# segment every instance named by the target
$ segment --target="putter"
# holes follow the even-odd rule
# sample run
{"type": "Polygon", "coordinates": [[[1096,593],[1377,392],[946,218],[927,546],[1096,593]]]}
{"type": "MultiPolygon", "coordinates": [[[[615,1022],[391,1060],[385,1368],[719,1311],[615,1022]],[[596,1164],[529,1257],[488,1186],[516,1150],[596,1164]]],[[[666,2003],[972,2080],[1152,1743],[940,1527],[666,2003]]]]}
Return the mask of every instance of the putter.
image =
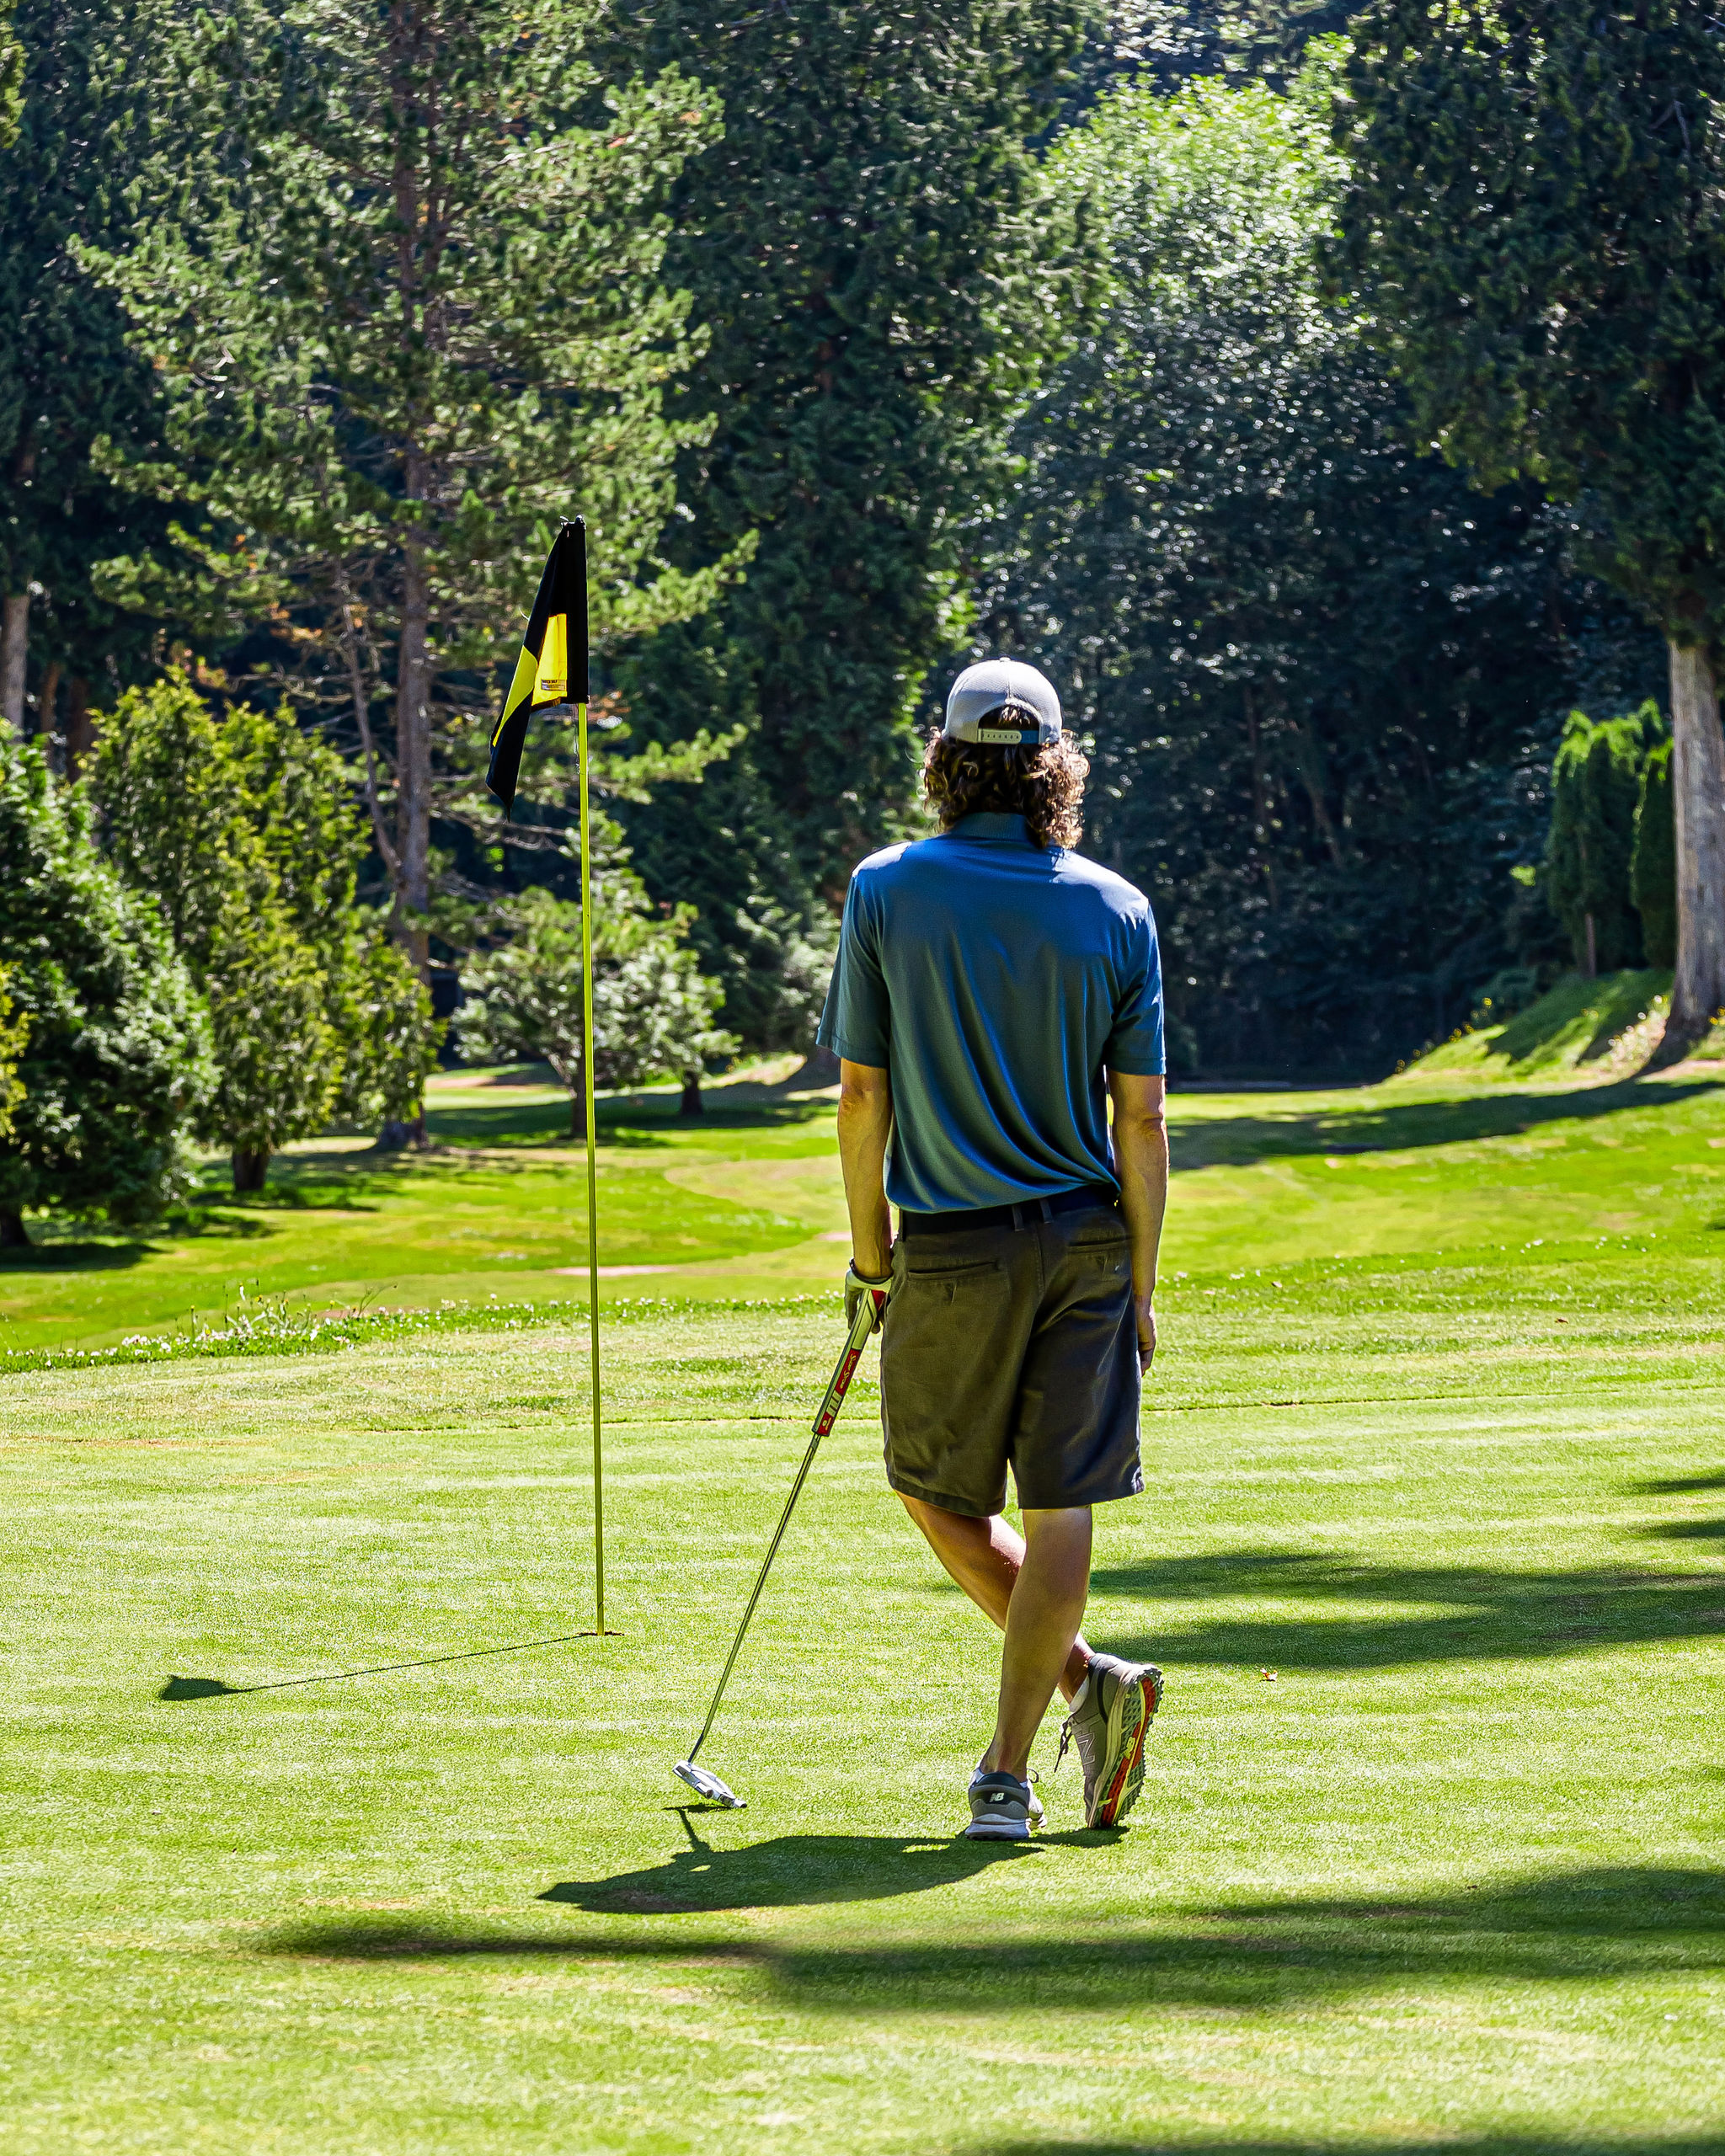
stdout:
{"type": "Polygon", "coordinates": [[[729,1679],[798,1499],[822,1439],[833,1428],[868,1338],[886,1305],[888,1289],[867,1289],[860,1303],[852,1328],[814,1422],[810,1440],[759,1570],[701,1732],[686,1758],[675,1764],[675,1774],[704,1799],[730,1809],[745,1809],[745,1801],[711,1771],[695,1764],[697,1756],[711,1730],[729,1679]]]}

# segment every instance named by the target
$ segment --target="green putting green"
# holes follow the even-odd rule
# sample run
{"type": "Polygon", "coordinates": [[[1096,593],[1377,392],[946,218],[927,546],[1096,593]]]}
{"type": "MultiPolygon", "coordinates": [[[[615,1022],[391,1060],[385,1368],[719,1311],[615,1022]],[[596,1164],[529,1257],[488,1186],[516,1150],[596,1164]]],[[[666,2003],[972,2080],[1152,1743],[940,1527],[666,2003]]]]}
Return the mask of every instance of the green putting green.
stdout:
{"type": "MultiPolygon", "coordinates": [[[[336,1354],[13,1374],[0,1381],[7,1637],[3,2042],[8,2149],[523,2156],[528,2152],[891,2152],[891,2156],[1605,2151],[1692,2156],[1725,2147],[1725,1866],[1721,1866],[1721,1652],[1725,1625],[1725,1090],[1697,1070],[1630,1086],[1515,1091],[1428,1075],[1354,1095],[1182,1095],[1164,1349],[1146,1408],[1150,1495],[1101,1515],[1092,1636],[1168,1668],[1144,1799],[1124,1834],[1086,1834],[1071,1761],[1050,1781],[1055,1722],[1038,1747],[1051,1832],[1018,1850],[956,1840],[964,1776],[991,1724],[993,1639],[937,1572],[879,1481],[871,1358],[813,1476],[707,1754],[750,1808],[694,1811],[675,1780],[839,1342],[835,1307],[684,1308],[608,1326],[609,1640],[569,1638],[592,1620],[585,1384],[579,1328],[441,1331],[336,1354]],[[425,1665],[309,1686],[288,1680],[393,1662],[425,1665]]],[[[827,1110],[817,1102],[697,1133],[638,1125],[750,1219],[792,1218],[822,1285],[843,1253],[814,1241],[827,1110]]],[[[377,1203],[430,1249],[473,1163],[440,1155],[387,1169],[377,1203]]],[[[355,1273],[334,1214],[235,1209],[355,1273]]],[[[767,1243],[673,1281],[772,1279],[767,1243]]],[[[124,1276],[165,1282],[193,1238],[165,1238],[124,1276]]]]}

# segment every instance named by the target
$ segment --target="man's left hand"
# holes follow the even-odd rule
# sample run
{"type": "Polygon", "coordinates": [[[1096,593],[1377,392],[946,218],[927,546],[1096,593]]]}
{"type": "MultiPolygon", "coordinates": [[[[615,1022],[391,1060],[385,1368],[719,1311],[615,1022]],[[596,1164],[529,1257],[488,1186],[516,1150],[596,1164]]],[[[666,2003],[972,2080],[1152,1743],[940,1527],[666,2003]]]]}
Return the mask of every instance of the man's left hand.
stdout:
{"type": "Polygon", "coordinates": [[[1135,1299],[1138,1349],[1141,1375],[1147,1375],[1151,1371],[1157,1343],[1156,1322],[1151,1295],[1135,1299]]]}

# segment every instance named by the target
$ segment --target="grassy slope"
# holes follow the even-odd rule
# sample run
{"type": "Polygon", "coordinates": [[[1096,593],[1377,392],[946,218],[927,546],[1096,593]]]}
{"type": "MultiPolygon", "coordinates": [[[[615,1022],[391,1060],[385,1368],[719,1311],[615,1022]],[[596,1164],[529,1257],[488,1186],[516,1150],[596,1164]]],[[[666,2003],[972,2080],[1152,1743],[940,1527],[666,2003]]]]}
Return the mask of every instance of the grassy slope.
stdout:
{"type": "MultiPolygon", "coordinates": [[[[1515,1247],[1539,1235],[1582,1246],[1615,1237],[1703,1238],[1725,1214],[1725,1069],[1698,1065],[1658,1079],[1578,1085],[1570,1072],[1489,1086],[1445,1051],[1386,1086],[1332,1093],[1176,1094],[1172,1107],[1178,1189],[1167,1251],[1172,1270],[1223,1278],[1245,1263],[1288,1267],[1348,1256],[1515,1247]]],[[[262,1201],[209,1200],[174,1228],[131,1241],[67,1230],[31,1254],[0,1263],[0,1348],[105,1342],[237,1307],[240,1295],[281,1295],[307,1308],[515,1299],[566,1301],[584,1293],[585,1226],[583,1158],[566,1139],[566,1108],[551,1090],[462,1075],[434,1095],[435,1153],[385,1160],[329,1140],[281,1162],[262,1201]]],[[[842,1202],[826,1097],[745,1086],[714,1091],[705,1124],[680,1125],[668,1096],[608,1106],[601,1154],[602,1292],[608,1297],[772,1298],[830,1289],[842,1262],[842,1202]]]]}
{"type": "MultiPolygon", "coordinates": [[[[687,1744],[836,1346],[830,1315],[691,1310],[611,1328],[611,1620],[624,1636],[342,1684],[169,1704],[152,1696],[169,1671],[243,1682],[564,1633],[590,1620],[580,1342],[562,1330],[442,1336],[335,1357],[11,1378],[0,1389],[1,1553],[13,1652],[0,1807],[9,2148],[248,2152],[832,2151],[1049,2156],[1181,2148],[1210,2152],[1725,2150],[1725,1913],[1717,1748],[1725,1611],[1723,1093],[1698,1080],[1494,1095],[1440,1073],[1354,1097],[1183,1097],[1166,1350],[1146,1416],[1151,1496],[1103,1515],[1092,1635],[1165,1661],[1172,1684],[1134,1830],[1084,1835],[1070,1764],[1048,1785],[1053,1834],[1027,1853],[953,1842],[962,1777],[989,1724],[992,1641],[918,1547],[879,1484],[871,1390],[848,1412],[811,1483],[711,1752],[752,1801],[742,1816],[680,1811],[668,1764],[687,1744]]],[[[828,1142],[819,1123],[757,1126],[768,1181],[828,1142]]]]}

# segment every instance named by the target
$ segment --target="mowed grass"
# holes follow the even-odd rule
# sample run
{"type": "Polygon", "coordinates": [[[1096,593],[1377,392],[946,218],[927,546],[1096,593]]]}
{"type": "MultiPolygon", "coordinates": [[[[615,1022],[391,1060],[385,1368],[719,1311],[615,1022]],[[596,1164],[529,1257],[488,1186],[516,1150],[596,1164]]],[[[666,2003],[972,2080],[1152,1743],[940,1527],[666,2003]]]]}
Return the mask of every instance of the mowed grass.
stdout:
{"type": "MultiPolygon", "coordinates": [[[[880,1481],[873,1358],[813,1476],[707,1754],[750,1801],[740,1815],[690,1808],[669,1769],[691,1741],[838,1344],[834,1306],[702,1308],[708,1280],[772,1280],[759,1251],[670,1277],[688,1306],[607,1325],[608,1640],[566,1638],[592,1622],[587,1405],[581,1337],[559,1326],[434,1336],[335,1355],[15,1375],[0,1384],[8,1686],[0,2048],[8,2150],[358,2152],[893,2152],[893,2156],[1122,2156],[1122,2153],[1725,2150],[1725,1093],[1706,1070],[1637,1084],[1539,1092],[1432,1075],[1353,1095],[1180,1096],[1165,1337],[1143,1425],[1150,1494],[1100,1514],[1092,1637],[1169,1670],[1144,1797],[1126,1833],[1085,1833],[1072,1761],[1053,1780],[1054,1718],[1038,1750],[1051,1831],[1022,1850],[957,1839],[964,1777],[991,1725],[996,1641],[937,1572],[880,1481]],[[302,1675],[538,1641],[523,1652],[301,1687],[302,1675]],[[170,1676],[285,1689],[163,1700],[170,1676]]],[[[689,1140],[729,1192],[831,1173],[824,1107],[689,1140]]],[[[472,1163],[407,1162],[384,1207],[459,1183],[472,1163]]],[[[827,1286],[843,1252],[813,1243],[808,1278],[827,1286]]],[[[172,1241],[126,1277],[169,1275],[172,1241]]]]}
{"type": "MultiPolygon", "coordinates": [[[[1542,1239],[1585,1250],[1611,1241],[1703,1243],[1725,1225],[1725,1061],[1697,1062],[1653,1078],[1580,1073],[1562,1058],[1613,1022],[1632,1023],[1656,976],[1620,975],[1590,998],[1581,984],[1552,993],[1543,1031],[1524,1017],[1500,1034],[1468,1037],[1383,1086],[1244,1094],[1178,1089],[1171,1103],[1177,1192],[1167,1246],[1169,1270],[1225,1281],[1242,1267],[1322,1267],[1336,1257],[1513,1251],[1542,1239]],[[1492,1044],[1512,1033],[1551,1048],[1504,1069],[1492,1044]]],[[[73,1221],[33,1221],[38,1248],[0,1258],[0,1350],[96,1347],[214,1322],[263,1299],[302,1312],[566,1302],[586,1293],[585,1155],[569,1137],[567,1101],[530,1070],[449,1073],[434,1081],[429,1104],[432,1151],[379,1156],[362,1138],[320,1139],[278,1158],[261,1197],[235,1200],[212,1161],[196,1202],[147,1234],[104,1234],[73,1221]]],[[[786,1066],[709,1089],[704,1119],[681,1121],[674,1091],[606,1101],[599,1118],[601,1294],[608,1301],[777,1299],[830,1289],[841,1265],[846,1219],[833,1137],[833,1099],[786,1066]]]]}

